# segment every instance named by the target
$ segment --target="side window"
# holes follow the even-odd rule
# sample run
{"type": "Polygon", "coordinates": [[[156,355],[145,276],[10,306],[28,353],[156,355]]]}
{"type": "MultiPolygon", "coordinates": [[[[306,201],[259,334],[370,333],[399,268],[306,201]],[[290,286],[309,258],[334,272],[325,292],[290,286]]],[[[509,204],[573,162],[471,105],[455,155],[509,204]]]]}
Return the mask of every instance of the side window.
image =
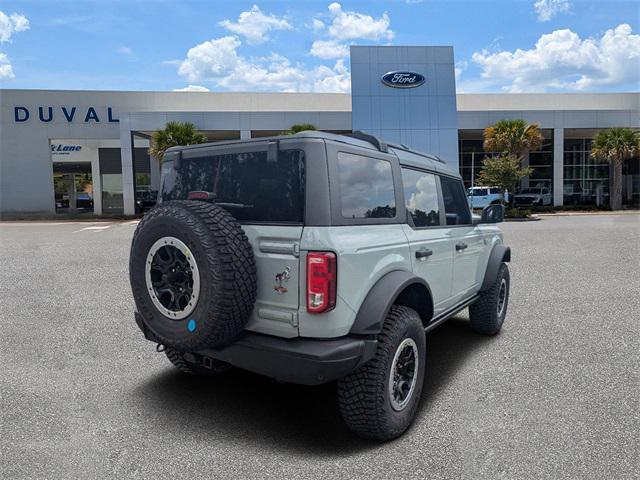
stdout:
{"type": "Polygon", "coordinates": [[[338,152],[338,171],[341,199],[341,209],[343,218],[393,218],[396,214],[395,193],[391,168],[391,164],[387,161],[344,152],[338,152]]]}
{"type": "Polygon", "coordinates": [[[464,225],[471,224],[471,213],[464,192],[463,186],[461,181],[442,176],[440,177],[446,217],[447,225],[464,225]]]}
{"type": "Polygon", "coordinates": [[[405,203],[416,227],[421,227],[436,226],[440,225],[440,212],[435,175],[411,169],[403,168],[402,173],[405,203]]]}
{"type": "Polygon", "coordinates": [[[499,194],[500,192],[501,191],[497,188],[491,188],[490,191],[491,194],[499,194]]]}

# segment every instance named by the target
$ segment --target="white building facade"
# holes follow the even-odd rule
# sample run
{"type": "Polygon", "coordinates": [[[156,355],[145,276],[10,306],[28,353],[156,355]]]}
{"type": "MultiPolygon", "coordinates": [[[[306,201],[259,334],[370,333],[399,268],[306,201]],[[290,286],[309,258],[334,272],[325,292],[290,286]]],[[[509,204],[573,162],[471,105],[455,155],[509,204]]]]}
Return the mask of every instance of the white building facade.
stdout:
{"type": "MultiPolygon", "coordinates": [[[[590,94],[456,94],[452,47],[352,47],[351,56],[352,94],[272,93],[158,92],[0,90],[0,214],[92,212],[99,215],[134,214],[159,187],[159,163],[147,154],[151,134],[173,120],[191,122],[212,141],[276,135],[298,123],[311,123],[319,129],[340,133],[362,130],[392,142],[400,143],[438,155],[461,173],[469,187],[489,152],[482,151],[482,130],[501,119],[522,119],[539,124],[546,139],[542,149],[525,160],[535,169],[523,186],[544,186],[552,191],[554,204],[607,204],[609,187],[609,166],[589,159],[590,141],[600,130],[620,126],[640,129],[640,93],[590,94]]],[[[633,159],[624,166],[623,204],[637,207],[640,196],[639,159],[633,159]]]]}

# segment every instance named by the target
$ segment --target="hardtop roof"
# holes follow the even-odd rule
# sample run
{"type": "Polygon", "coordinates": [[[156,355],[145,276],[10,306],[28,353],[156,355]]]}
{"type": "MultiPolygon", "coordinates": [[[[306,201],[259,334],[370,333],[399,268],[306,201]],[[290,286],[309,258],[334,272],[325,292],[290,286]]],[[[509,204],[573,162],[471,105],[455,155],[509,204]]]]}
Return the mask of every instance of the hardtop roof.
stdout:
{"type": "MultiPolygon", "coordinates": [[[[386,142],[362,133],[359,139],[353,136],[336,134],[328,132],[313,130],[309,130],[290,135],[283,135],[245,139],[228,140],[183,146],[170,147],[167,152],[191,150],[214,147],[275,141],[287,141],[305,139],[319,139],[346,144],[378,152],[381,151],[378,144],[386,142]],[[363,140],[367,137],[371,137],[373,141],[363,140]]],[[[388,152],[396,156],[402,165],[419,168],[425,168],[453,176],[460,177],[459,173],[450,168],[444,161],[437,156],[414,150],[407,146],[390,143],[386,143],[388,152]]]]}

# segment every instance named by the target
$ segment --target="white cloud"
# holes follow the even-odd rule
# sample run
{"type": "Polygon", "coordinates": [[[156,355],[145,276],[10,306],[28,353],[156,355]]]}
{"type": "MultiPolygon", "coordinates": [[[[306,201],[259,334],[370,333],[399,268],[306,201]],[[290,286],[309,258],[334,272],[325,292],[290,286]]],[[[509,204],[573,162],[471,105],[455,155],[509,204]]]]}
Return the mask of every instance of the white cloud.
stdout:
{"type": "Polygon", "coordinates": [[[4,12],[0,11],[0,43],[10,42],[14,33],[21,32],[29,29],[29,20],[24,15],[13,13],[7,16],[4,12]]]}
{"type": "Polygon", "coordinates": [[[317,32],[321,31],[325,28],[325,24],[321,20],[314,18],[312,20],[312,25],[311,27],[313,31],[317,32]]]}
{"type": "Polygon", "coordinates": [[[349,46],[345,44],[340,43],[336,40],[317,40],[313,42],[310,52],[311,55],[324,59],[332,59],[343,58],[349,55],[349,46]]]}
{"type": "Polygon", "coordinates": [[[124,46],[122,46],[117,49],[117,52],[123,55],[127,56],[131,56],[135,53],[133,51],[130,47],[124,46]]]}
{"type": "Polygon", "coordinates": [[[0,80],[9,78],[13,78],[15,77],[12,66],[8,57],[6,54],[0,52],[0,80]]]}
{"type": "Polygon", "coordinates": [[[333,59],[344,58],[349,55],[349,41],[358,39],[369,40],[393,40],[394,32],[389,29],[390,19],[386,12],[377,19],[368,15],[352,11],[344,11],[339,3],[335,2],[328,6],[330,21],[328,25],[314,17],[312,29],[317,33],[326,31],[327,39],[314,41],[309,53],[313,56],[324,59],[333,59]]]}
{"type": "Polygon", "coordinates": [[[264,14],[257,5],[253,5],[252,9],[241,13],[237,22],[233,22],[227,19],[220,22],[218,24],[233,33],[244,36],[248,44],[253,45],[262,43],[269,39],[266,34],[273,30],[289,30],[293,28],[284,17],[280,18],[271,14],[264,14]]]}
{"type": "Polygon", "coordinates": [[[534,9],[538,16],[538,21],[548,21],[556,15],[560,13],[565,13],[569,11],[571,5],[569,0],[537,0],[534,4],[534,9]]]}
{"type": "Polygon", "coordinates": [[[581,39],[579,35],[568,29],[557,30],[541,36],[532,49],[524,50],[490,52],[485,50],[473,54],[472,59],[481,69],[481,78],[493,85],[512,92],[543,91],[552,89],[581,91],[601,87],[630,86],[636,90],[640,82],[640,71],[638,67],[640,60],[640,35],[633,34],[629,24],[620,24],[616,28],[608,30],[599,38],[589,38],[581,39]]]}
{"type": "Polygon", "coordinates": [[[342,6],[335,2],[330,4],[328,8],[332,18],[331,23],[328,28],[328,32],[329,36],[335,39],[344,40],[362,39],[371,40],[392,40],[394,36],[394,32],[389,29],[390,23],[390,19],[387,13],[383,13],[381,17],[377,19],[365,14],[351,11],[343,11],[342,6]]]}
{"type": "Polygon", "coordinates": [[[174,92],[209,92],[210,90],[206,87],[198,85],[188,85],[187,87],[181,88],[173,89],[174,92]]]}
{"type": "Polygon", "coordinates": [[[462,72],[468,68],[468,62],[464,60],[458,62],[457,63],[456,61],[454,71],[456,81],[457,80],[458,80],[462,73],[462,72]]]}
{"type": "Polygon", "coordinates": [[[191,82],[211,82],[218,87],[233,91],[279,91],[348,92],[350,87],[350,75],[342,60],[338,61],[332,68],[325,66],[308,68],[300,64],[292,64],[287,58],[277,54],[272,54],[268,57],[248,58],[239,54],[237,50],[241,43],[238,37],[229,36],[206,41],[190,49],[177,72],[191,82]]]}
{"type": "Polygon", "coordinates": [[[240,60],[238,57],[236,50],[241,44],[239,38],[234,36],[228,36],[206,41],[188,50],[186,59],[181,62],[178,71],[179,75],[186,77],[189,81],[196,82],[203,79],[218,78],[227,75],[237,67],[240,60]]]}

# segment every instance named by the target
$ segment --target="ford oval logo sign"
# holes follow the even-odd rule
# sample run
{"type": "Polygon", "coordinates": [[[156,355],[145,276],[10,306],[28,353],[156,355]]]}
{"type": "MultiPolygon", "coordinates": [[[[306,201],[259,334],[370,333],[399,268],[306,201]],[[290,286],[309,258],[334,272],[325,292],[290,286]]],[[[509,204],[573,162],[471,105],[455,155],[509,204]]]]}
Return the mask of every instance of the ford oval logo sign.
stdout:
{"type": "Polygon", "coordinates": [[[397,88],[415,88],[425,83],[425,77],[419,73],[404,71],[393,71],[385,74],[381,79],[382,83],[390,87],[397,88]]]}

